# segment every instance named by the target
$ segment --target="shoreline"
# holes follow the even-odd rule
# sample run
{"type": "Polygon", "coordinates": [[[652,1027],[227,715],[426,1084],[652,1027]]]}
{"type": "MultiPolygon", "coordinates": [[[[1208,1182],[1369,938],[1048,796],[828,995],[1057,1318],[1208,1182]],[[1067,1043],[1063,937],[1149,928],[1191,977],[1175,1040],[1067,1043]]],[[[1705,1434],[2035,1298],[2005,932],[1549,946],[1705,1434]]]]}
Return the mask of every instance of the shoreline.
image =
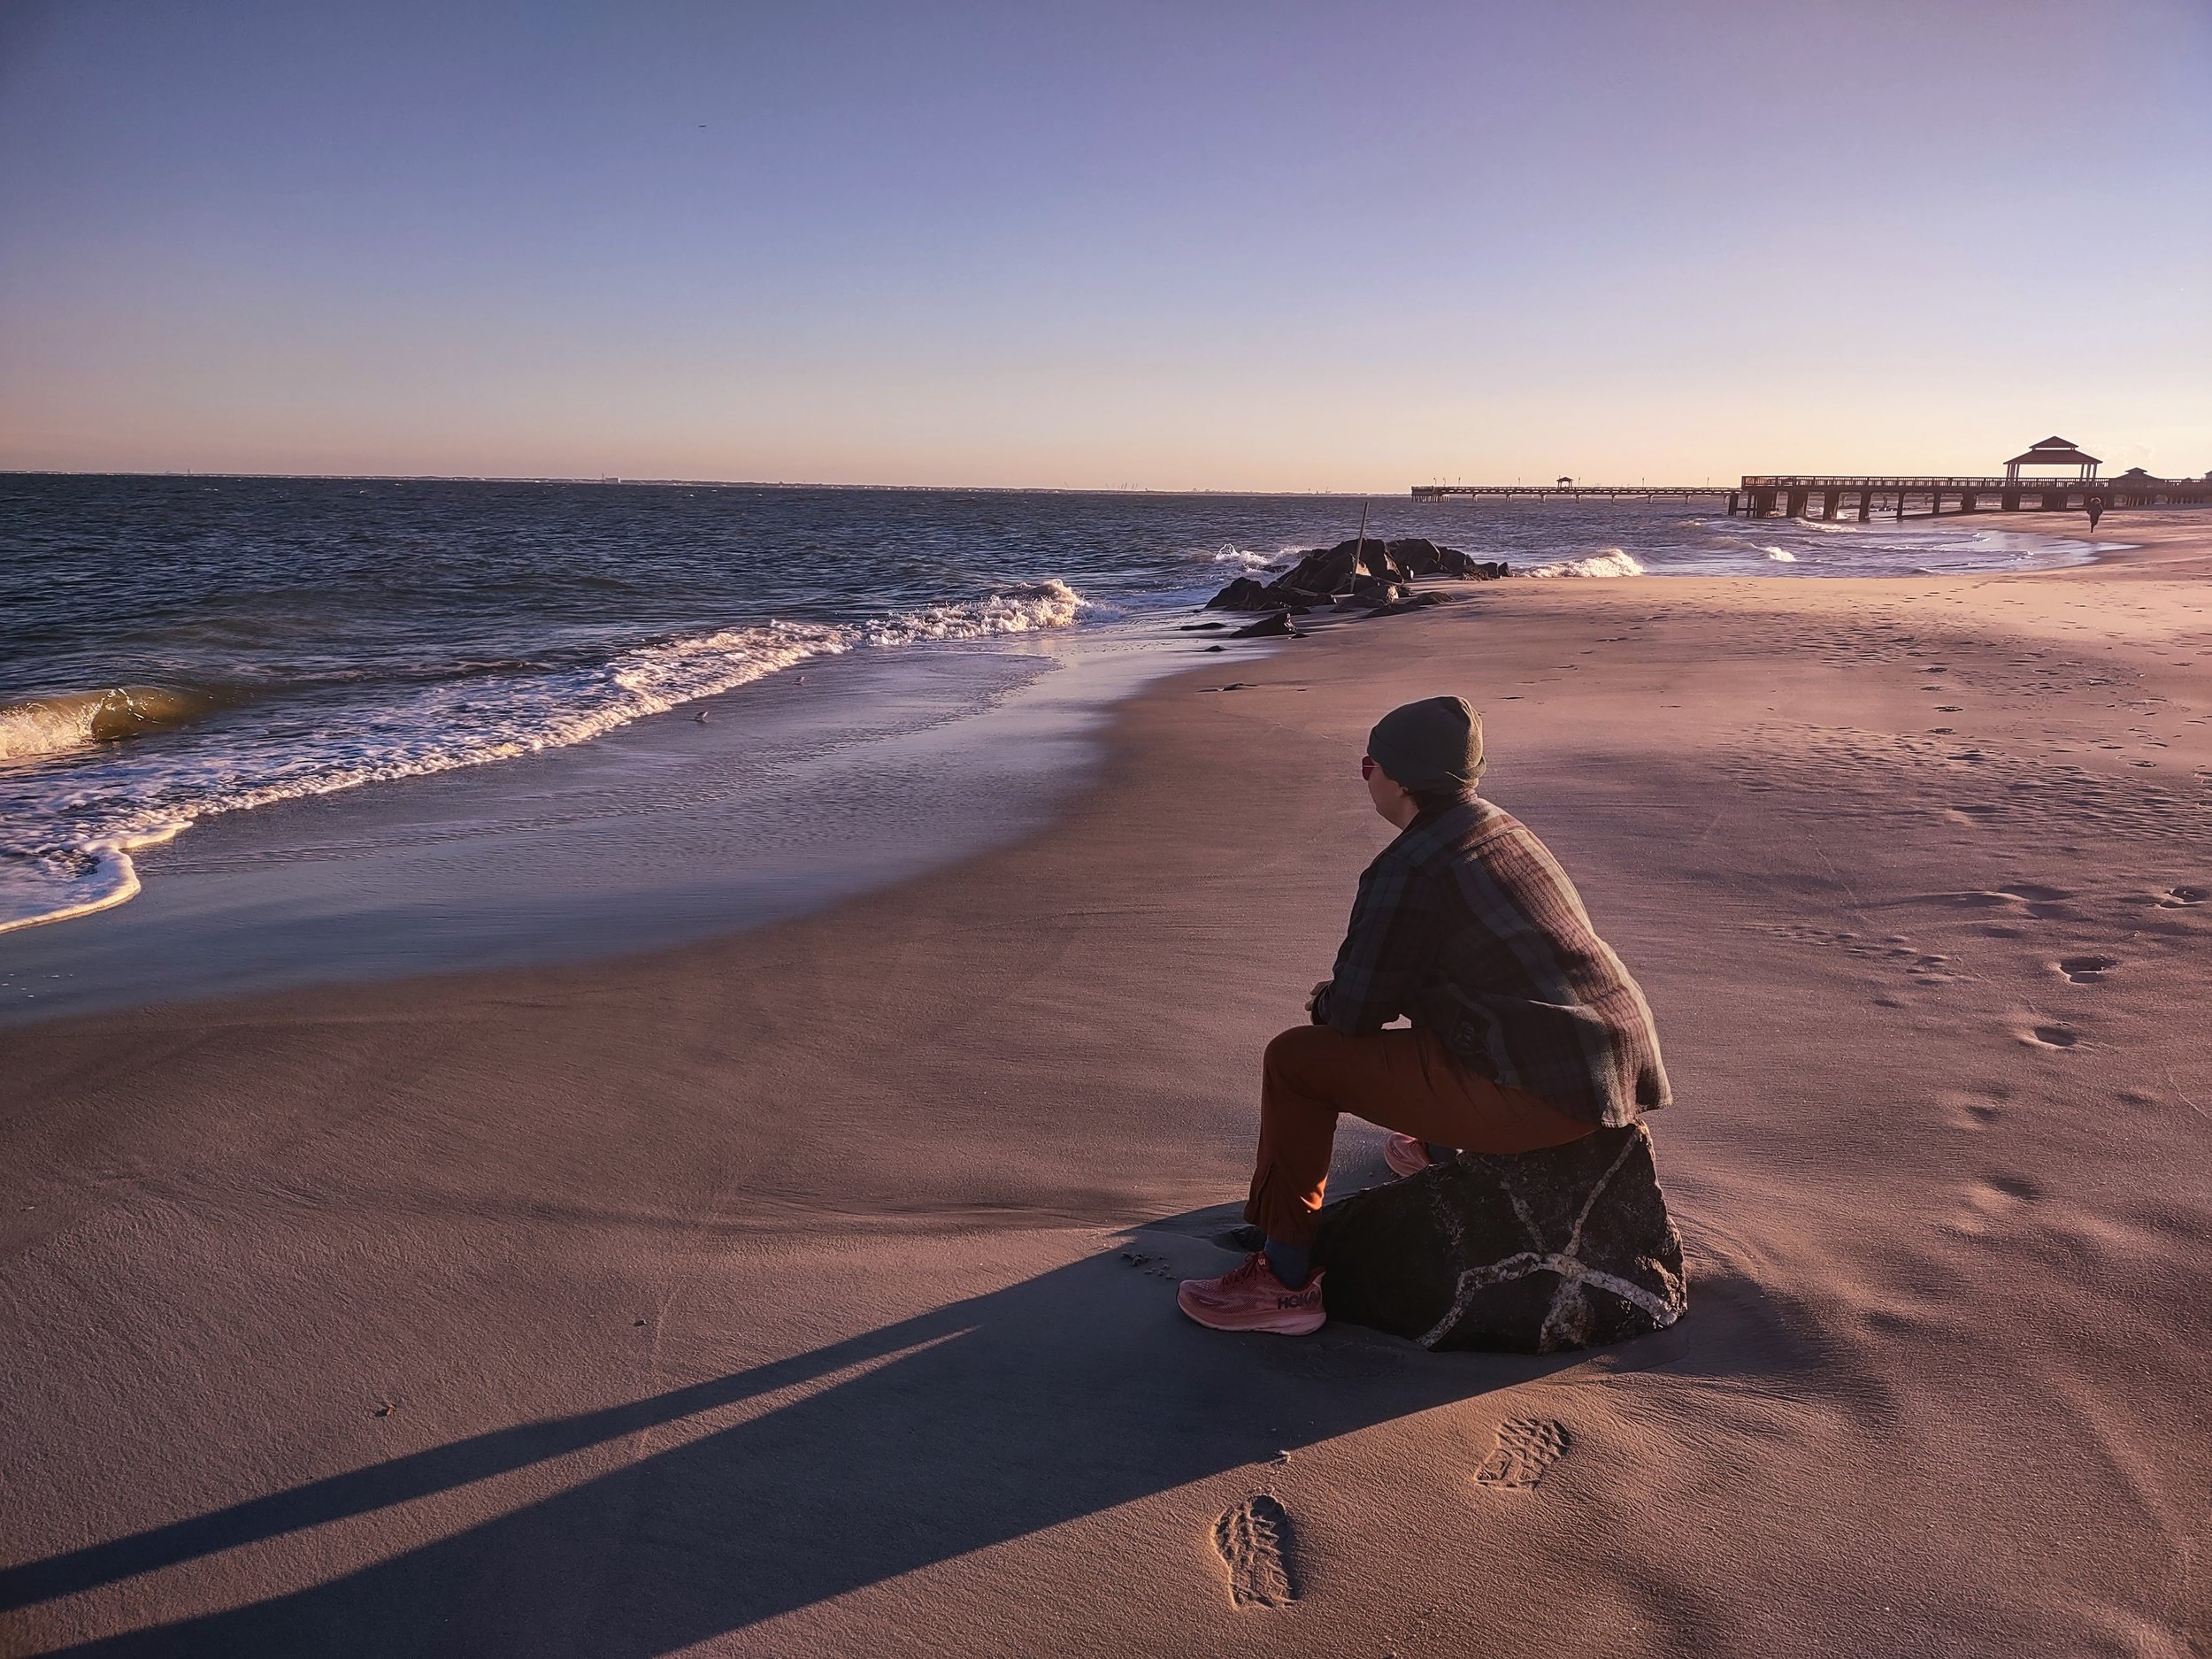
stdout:
{"type": "MultiPolygon", "coordinates": [[[[854,665],[841,650],[628,720],[579,742],[230,809],[95,844],[109,887],[46,917],[0,927],[0,1028],[104,1008],[359,979],[588,959],[650,949],[818,908],[1024,833],[1082,780],[1040,775],[1040,763],[1017,763],[1025,776],[980,808],[937,798],[922,810],[929,851],[884,859],[879,838],[855,834],[834,872],[758,860],[734,874],[721,873],[746,857],[726,838],[707,837],[698,850],[668,848],[646,884],[632,913],[603,906],[564,926],[549,907],[529,908],[509,864],[543,862],[562,894],[590,887],[608,858],[627,866],[628,851],[588,838],[568,845],[532,830],[540,795],[573,795],[577,781],[634,788],[655,728],[731,710],[782,723],[795,671],[835,685],[857,674],[898,687],[927,672],[921,664],[854,665]],[[480,848],[472,871],[424,863],[411,849],[438,839],[480,848]],[[231,878],[256,861],[273,877],[265,889],[231,878]],[[508,848],[481,832],[511,819],[508,848]],[[301,878],[316,864],[332,876],[323,889],[301,878]],[[350,934],[342,950],[331,949],[330,926],[350,934]],[[429,935],[411,952],[408,930],[429,935]]],[[[1128,621],[922,643],[925,657],[1014,661],[1040,652],[1062,666],[1125,654],[1139,637],[1155,652],[1173,652],[1186,607],[1162,605],[1128,621]]],[[[765,776],[802,752],[772,746],[752,768],[765,776]]],[[[2087,544],[2079,537],[2035,531],[2012,534],[2069,550],[2087,544]]],[[[658,821],[666,807],[649,787],[633,803],[648,821],[658,821]]],[[[954,726],[987,710],[941,708],[933,719],[954,726]]],[[[780,842],[789,829],[749,814],[757,833],[780,842]]],[[[966,764],[982,777],[994,768],[977,760],[980,733],[966,747],[966,764]]],[[[701,744],[687,732],[667,753],[692,757],[701,744]]],[[[1123,693],[1111,688],[1089,697],[1100,711],[1123,693]]],[[[1315,617],[1306,624],[1326,630],[1356,619],[1315,617]]],[[[706,747],[726,748],[719,728],[706,747]]]]}
{"type": "MultiPolygon", "coordinates": [[[[1320,632],[1260,660],[1206,657],[1115,705],[1087,778],[1033,835],[798,918],[613,960],[280,992],[65,1019],[0,1032],[0,1146],[18,1176],[0,1231],[0,1304],[27,1340],[0,1359],[19,1424],[0,1476],[38,1502],[9,1539],[10,1640],[25,1649],[106,1639],[103,1652],[840,1652],[1717,1654],[2184,1651],[2212,1625],[2193,1555],[2212,1457],[2200,1430],[2212,1306],[2192,1268],[2212,1229],[2200,1170],[2212,1061],[2196,1033],[2212,941],[2210,514],[2114,563],[2017,575],[1785,582],[1755,578],[1487,585],[1435,611],[1320,632]],[[1177,1318],[1171,1279],[1215,1270],[1248,1164],[1256,1056],[1334,949],[1357,872],[1384,840],[1349,764],[1376,712],[1448,687],[1485,712],[1494,796],[1550,843],[1654,1002],[1678,1102],[1652,1120],[1662,1179],[1690,1247],[1690,1315],[1640,1342],[1543,1361],[1421,1351],[1343,1325],[1297,1344],[1219,1339],[1177,1318]],[[1236,1609],[1210,1540],[1219,1515],[1264,1490],[1294,1517],[1296,1607],[1236,1609]],[[1484,1487],[1473,1471],[1517,1421],[1562,1424],[1568,1450],[1527,1493],[1484,1487]]],[[[1378,1136],[1345,1126],[1338,1187],[1381,1179],[1378,1136]]]]}
{"type": "Polygon", "coordinates": [[[0,948],[0,1029],[95,1010],[381,979],[598,959],[659,948],[809,912],[1017,839],[1048,820],[1056,803],[1081,783],[1084,752],[1116,701],[1151,678],[1180,671],[1176,636],[1153,622],[841,654],[675,705],[575,745],[209,816],[148,846],[129,907],[114,900],[79,917],[15,931],[0,948]]]}

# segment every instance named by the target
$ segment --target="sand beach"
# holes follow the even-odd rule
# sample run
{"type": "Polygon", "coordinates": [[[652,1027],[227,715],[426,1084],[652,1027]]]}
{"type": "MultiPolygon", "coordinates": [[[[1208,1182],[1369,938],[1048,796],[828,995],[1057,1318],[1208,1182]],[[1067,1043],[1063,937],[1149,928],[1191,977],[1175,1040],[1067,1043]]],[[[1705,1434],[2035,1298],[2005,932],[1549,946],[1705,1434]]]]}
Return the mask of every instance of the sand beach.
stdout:
{"type": "MultiPolygon", "coordinates": [[[[770,926],[610,960],[277,989],[58,1019],[1,1030],[0,1653],[553,1655],[2187,1655],[2212,1642],[2211,1180],[2212,511],[2109,515],[2095,565],[2024,574],[1820,580],[1668,578],[1468,584],[1453,605],[1209,656],[1119,703],[1083,787],[1026,838],[770,926]],[[1692,1278],[1689,1317],[1636,1343],[1542,1359],[1439,1353],[1338,1323],[1309,1340],[1221,1337],[1178,1317],[1174,1280],[1221,1271],[1249,1164],[1259,1051],[1329,964],[1359,869],[1388,836],[1358,785],[1363,734],[1394,703],[1448,691],[1486,719],[1492,795],[1546,838],[1651,998],[1678,1098],[1651,1125],[1692,1278]]],[[[1346,1125],[1337,1190],[1385,1179],[1378,1133],[1346,1125]]]]}

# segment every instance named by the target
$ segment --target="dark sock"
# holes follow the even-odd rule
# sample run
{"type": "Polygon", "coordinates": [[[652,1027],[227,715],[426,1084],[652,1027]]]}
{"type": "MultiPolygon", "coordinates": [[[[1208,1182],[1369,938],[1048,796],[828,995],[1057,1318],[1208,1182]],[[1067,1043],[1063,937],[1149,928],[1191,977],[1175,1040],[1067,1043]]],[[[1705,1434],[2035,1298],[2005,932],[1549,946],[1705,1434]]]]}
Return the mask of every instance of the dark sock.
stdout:
{"type": "Polygon", "coordinates": [[[1447,1163],[1455,1159],[1459,1154],[1459,1148],[1432,1142],[1424,1142],[1425,1148],[1432,1163],[1447,1163]]]}
{"type": "Polygon", "coordinates": [[[1288,1289],[1301,1289],[1308,1283],[1311,1274],[1310,1249],[1287,1244],[1271,1236],[1265,1240],[1263,1252],[1271,1269],[1279,1281],[1288,1289]]]}

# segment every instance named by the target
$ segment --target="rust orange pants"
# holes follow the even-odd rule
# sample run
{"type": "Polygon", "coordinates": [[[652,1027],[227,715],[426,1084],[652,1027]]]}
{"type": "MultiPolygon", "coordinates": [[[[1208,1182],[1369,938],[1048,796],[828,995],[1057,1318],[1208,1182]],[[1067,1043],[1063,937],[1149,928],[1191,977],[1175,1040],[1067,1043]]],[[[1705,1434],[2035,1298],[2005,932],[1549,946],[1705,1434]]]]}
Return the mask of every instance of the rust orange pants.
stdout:
{"type": "Polygon", "coordinates": [[[1304,1248],[1315,1238],[1331,1162],[1337,1119],[1343,1111],[1426,1141],[1468,1150],[1513,1153],[1565,1144],[1594,1133],[1597,1125],[1563,1114],[1533,1095],[1496,1084],[1453,1063],[1441,1040],[1430,1033],[1400,1028],[1351,1037],[1327,1026],[1307,1025],[1285,1031],[1270,1042],[1264,1055],[1261,1125],[1256,1166],[1243,1217],[1284,1244],[1304,1248]]]}

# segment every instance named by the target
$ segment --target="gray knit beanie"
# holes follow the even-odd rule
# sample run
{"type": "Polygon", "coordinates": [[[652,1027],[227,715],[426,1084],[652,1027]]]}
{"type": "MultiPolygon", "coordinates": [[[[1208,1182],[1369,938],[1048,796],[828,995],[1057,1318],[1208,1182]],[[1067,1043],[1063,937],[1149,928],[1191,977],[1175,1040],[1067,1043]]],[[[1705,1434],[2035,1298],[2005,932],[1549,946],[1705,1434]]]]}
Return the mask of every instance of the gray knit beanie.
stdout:
{"type": "Polygon", "coordinates": [[[1394,782],[1409,791],[1471,790],[1486,767],[1480,718],[1467,702],[1457,696],[1437,696],[1402,705],[1386,715],[1371,731],[1367,752],[1394,782]]]}

